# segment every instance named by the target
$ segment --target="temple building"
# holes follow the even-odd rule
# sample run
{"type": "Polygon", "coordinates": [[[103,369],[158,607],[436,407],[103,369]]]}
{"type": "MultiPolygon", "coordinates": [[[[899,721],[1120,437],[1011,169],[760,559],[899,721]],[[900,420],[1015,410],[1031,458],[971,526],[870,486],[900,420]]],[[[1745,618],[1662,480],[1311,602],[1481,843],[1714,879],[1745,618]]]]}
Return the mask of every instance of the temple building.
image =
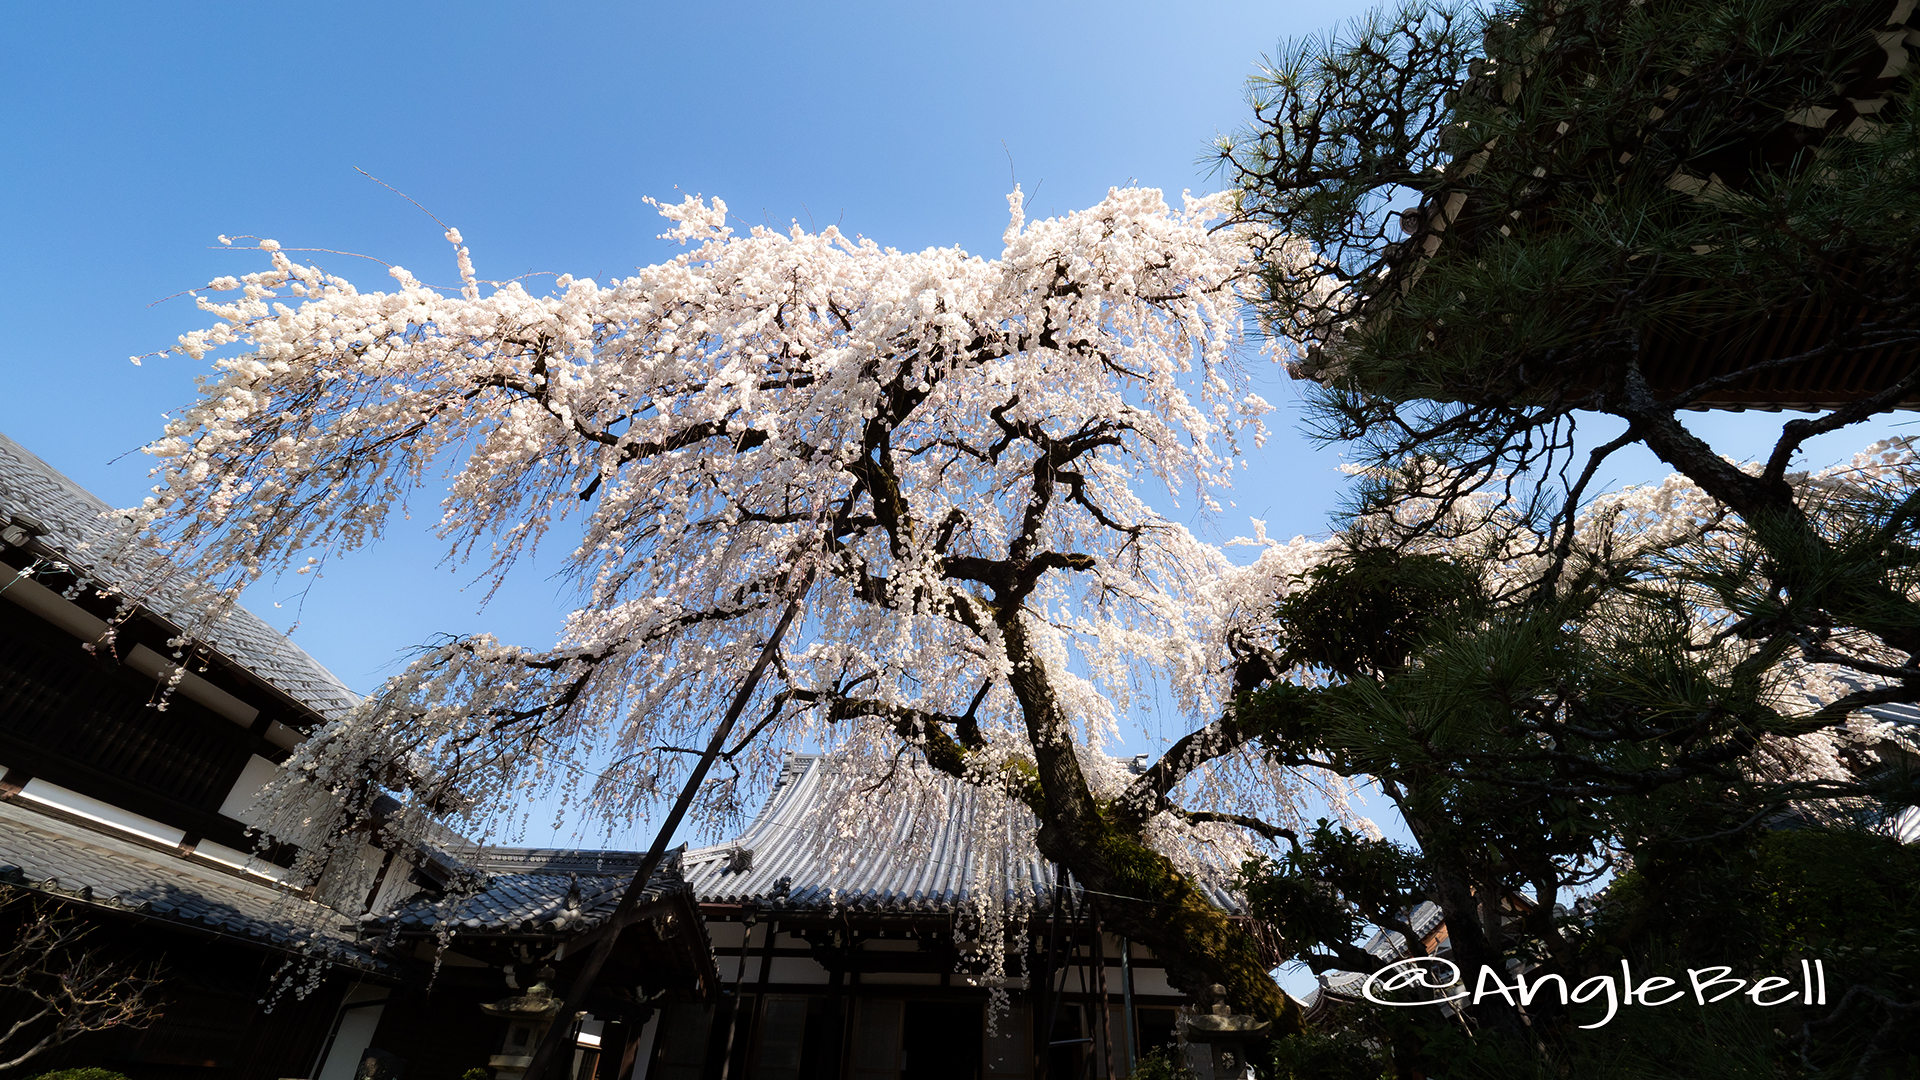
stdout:
{"type": "MultiPolygon", "coordinates": [[[[876,824],[885,834],[865,836],[841,862],[815,832],[829,816],[821,805],[838,779],[832,758],[796,754],[756,819],[730,843],[687,852],[684,871],[706,914],[721,978],[732,990],[715,1008],[682,1005],[655,1060],[661,1080],[688,1080],[696,1052],[706,1061],[725,1060],[727,1075],[782,1080],[843,1075],[856,1080],[1012,1080],[1033,1076],[1043,1055],[1051,1077],[1125,1076],[1140,1053],[1168,1042],[1186,997],[1171,988],[1151,951],[1102,929],[1085,893],[1042,859],[985,862],[978,792],[955,781],[933,780],[931,796],[887,803],[876,824]],[[998,889],[1003,903],[1031,914],[1014,925],[1001,955],[973,939],[1003,933],[1000,926],[971,927],[965,911],[974,889],[998,889]]],[[[1217,888],[1213,900],[1233,911],[1233,898],[1217,888]]]]}
{"type": "Polygon", "coordinates": [[[127,966],[159,973],[159,1010],[150,1026],[90,1034],[31,1059],[31,1071],[71,1065],[105,1066],[147,1077],[350,1077],[358,1063],[352,1022],[402,974],[393,961],[360,939],[356,918],[419,886],[370,844],[330,864],[318,888],[297,890],[283,884],[294,850],[257,851],[248,830],[253,797],[310,729],[354,705],[355,696],[311,657],[251,613],[237,609],[186,657],[173,644],[192,615],[165,601],[124,609],[112,590],[139,570],[103,557],[113,530],[109,507],[4,435],[0,435],[0,884],[58,905],[92,927],[85,944],[127,966]]]}
{"type": "MultiPolygon", "coordinates": [[[[822,836],[832,789],[847,779],[829,756],[791,755],[763,808],[737,836],[722,844],[678,852],[656,875],[645,903],[651,916],[624,937],[590,997],[574,1060],[574,1080],[1017,1080],[1045,1073],[1054,1077],[1124,1077],[1143,1053],[1175,1042],[1178,1012],[1188,1005],[1150,951],[1102,929],[1087,894],[1043,860],[987,860],[980,845],[978,793],[958,782],[935,778],[914,797],[874,800],[880,833],[841,843],[822,836]],[[1022,912],[1009,922],[1005,952],[993,955],[978,939],[1003,927],[975,927],[968,905],[985,886],[1022,912]]],[[[453,853],[487,878],[485,888],[467,893],[425,891],[375,923],[375,933],[441,965],[437,986],[405,1009],[390,1006],[370,1044],[379,1054],[419,1055],[433,1038],[435,1055],[484,1044],[494,1077],[519,1075],[546,1020],[514,1018],[534,986],[542,996],[561,996],[639,863],[636,853],[492,848],[453,853]]],[[[1215,887],[1215,901],[1232,908],[1232,897],[1215,887]]]]}
{"type": "MultiPolygon", "coordinates": [[[[158,973],[157,1014],[148,1025],[87,1034],[35,1057],[28,1069],[104,1066],[136,1080],[463,1080],[517,1080],[550,1025],[567,1024],[568,1080],[998,1080],[1124,1078],[1146,1051],[1178,1041],[1178,1016],[1188,1005],[1150,951],[1101,928],[1098,899],[1015,840],[1006,821],[991,825],[977,789],[937,776],[860,797],[860,836],[827,835],[857,776],[828,755],[791,755],[758,813],[727,843],[677,852],[659,869],[577,1016],[557,1014],[642,859],[636,852],[482,847],[447,831],[397,857],[368,841],[346,844],[312,888],[289,880],[297,843],[262,849],[251,830],[255,797],[312,729],[354,707],[358,698],[309,655],[243,608],[202,632],[184,590],[130,606],[122,596],[154,568],[117,555],[111,508],[0,434],[0,889],[77,918],[106,957],[158,973]]],[[[1202,883],[1229,912],[1236,902],[1218,882],[1202,883]]]]}
{"type": "MultiPolygon", "coordinates": [[[[479,1067],[498,1080],[521,1076],[548,1025],[558,1021],[559,998],[572,983],[640,864],[638,853],[473,847],[450,853],[477,889],[423,889],[371,926],[391,949],[438,970],[397,990],[367,1043],[377,1054],[410,1063],[406,1076],[458,1078],[479,1067]]],[[[721,989],[703,918],[675,859],[656,872],[640,905],[641,922],[626,928],[587,1000],[588,1013],[571,1021],[578,1027],[569,1077],[606,1080],[637,1075],[635,1063],[643,1065],[662,1010],[677,1002],[713,1000],[721,989]]]]}

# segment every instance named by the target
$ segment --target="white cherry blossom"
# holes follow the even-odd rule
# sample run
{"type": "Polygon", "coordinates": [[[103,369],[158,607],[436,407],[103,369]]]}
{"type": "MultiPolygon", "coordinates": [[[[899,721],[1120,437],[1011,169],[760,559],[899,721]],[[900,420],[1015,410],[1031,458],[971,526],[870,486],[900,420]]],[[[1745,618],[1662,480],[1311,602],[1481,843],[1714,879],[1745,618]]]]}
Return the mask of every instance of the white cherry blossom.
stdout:
{"type": "Polygon", "coordinates": [[[971,768],[987,771],[1061,747],[1093,763],[1146,679],[1171,675],[1184,708],[1203,718],[1219,710],[1206,592],[1231,565],[1142,498],[1147,481],[1209,509],[1269,408],[1247,385],[1247,355],[1279,344],[1247,335],[1242,301],[1271,238],[1226,220],[1225,197],[1189,198],[1175,210],[1154,190],[1126,189],[1079,213],[1028,222],[1016,190],[1001,255],[991,262],[952,248],[903,253],[832,229],[734,232],[719,198],[659,206],[685,254],[616,282],[561,276],[547,292],[480,280],[457,229],[458,289],[433,289],[399,266],[388,291],[366,292],[261,240],[269,269],[215,280],[198,304],[215,320],[172,351],[216,365],[200,399],[153,444],[161,481],[138,523],[230,596],[258,577],[309,567],[377,541],[407,499],[435,490],[449,551],[501,578],[542,545],[561,544],[580,603],[550,645],[471,636],[429,649],[357,713],[330,725],[296,754],[280,804],[311,835],[368,814],[381,791],[406,792],[417,833],[428,811],[476,822],[545,785],[600,814],[635,815],[676,785],[688,755],[660,749],[697,746],[790,596],[805,595],[804,629],[786,642],[762,697],[767,729],[734,760],[747,780],[715,784],[705,805],[716,816],[741,808],[782,748],[811,743],[884,758],[962,715],[971,768]]]}

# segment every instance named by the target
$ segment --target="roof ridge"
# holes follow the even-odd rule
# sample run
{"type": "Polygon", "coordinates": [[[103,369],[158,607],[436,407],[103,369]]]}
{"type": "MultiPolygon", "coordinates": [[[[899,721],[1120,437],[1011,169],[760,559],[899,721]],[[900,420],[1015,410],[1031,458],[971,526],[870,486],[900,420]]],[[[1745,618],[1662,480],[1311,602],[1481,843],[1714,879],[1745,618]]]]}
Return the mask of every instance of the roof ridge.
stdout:
{"type": "MultiPolygon", "coordinates": [[[[113,537],[115,529],[103,519],[117,509],[10,437],[0,431],[0,514],[29,514],[48,530],[43,541],[91,577],[122,587],[139,580],[140,571],[119,563],[111,551],[93,549],[113,537]]],[[[332,718],[359,702],[360,696],[298,644],[247,607],[236,603],[214,622],[206,634],[206,644],[218,654],[323,717],[332,718]]],[[[160,588],[147,595],[126,595],[163,619],[184,626],[196,622],[191,600],[160,588]]]]}

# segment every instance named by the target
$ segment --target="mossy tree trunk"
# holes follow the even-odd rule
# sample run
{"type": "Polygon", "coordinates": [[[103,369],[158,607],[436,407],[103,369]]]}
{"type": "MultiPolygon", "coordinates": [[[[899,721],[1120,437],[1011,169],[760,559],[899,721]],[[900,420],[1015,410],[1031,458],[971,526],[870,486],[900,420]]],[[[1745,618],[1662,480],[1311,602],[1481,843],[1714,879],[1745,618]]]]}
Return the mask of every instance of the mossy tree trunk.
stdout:
{"type": "MultiPolygon", "coordinates": [[[[1098,895],[1104,924],[1151,948],[1164,961],[1171,986],[1211,1005],[1213,984],[1224,986],[1229,1004],[1290,1032],[1302,1029],[1301,1009],[1274,984],[1250,935],[1145,841],[1148,824],[1158,815],[1171,814],[1189,821],[1232,821],[1275,836],[1286,831],[1211,809],[1183,809],[1172,800],[1183,781],[1208,762],[1237,753],[1279,721],[1292,722],[1304,708],[1304,695],[1277,695],[1281,708],[1242,715],[1235,709],[1183,737],[1111,802],[1095,798],[1080,768],[1080,730],[1063,706],[1051,657],[1030,639],[1030,620],[1041,618],[1028,604],[1045,574],[1094,572],[1100,563],[1087,553],[1048,550],[1043,542],[1051,508],[1063,498],[1089,509],[1104,523],[1139,537],[1148,525],[1122,526],[1088,499],[1085,478],[1074,463],[1120,440],[1118,426],[1090,428],[1062,439],[1036,424],[1016,424],[995,414],[1007,436],[1030,440],[1043,451],[1034,458],[1019,530],[1007,542],[1003,557],[945,556],[940,573],[948,584],[949,618],[968,630],[984,655],[998,654],[997,670],[1014,698],[1033,756],[983,769],[988,744],[972,711],[955,716],[825,689],[792,688],[782,699],[826,709],[829,722],[855,717],[883,719],[934,768],[957,779],[998,789],[1030,808],[1039,820],[1038,849],[1098,895]]],[[[864,479],[881,505],[898,486],[890,459],[878,442],[864,479]]],[[[890,527],[903,537],[912,533],[912,518],[903,504],[888,511],[890,527]]]]}
{"type": "MultiPolygon", "coordinates": [[[[1170,859],[1149,847],[1144,838],[1149,821],[1162,812],[1197,821],[1235,821],[1275,835],[1286,831],[1232,815],[1182,809],[1170,801],[1174,789],[1199,766],[1242,749],[1274,723],[1273,709],[1243,720],[1235,710],[1179,740],[1117,798],[1107,803],[1095,798],[1080,767],[1074,725],[1062,709],[1046,664],[1031,646],[1017,598],[979,607],[992,618],[1013,672],[1008,680],[1024,716],[1034,757],[985,776],[974,765],[974,752],[981,750],[967,719],[843,697],[830,703],[834,719],[861,715],[885,718],[940,771],[967,782],[993,784],[1030,808],[1039,820],[1038,849],[1095,894],[1104,926],[1148,947],[1164,962],[1169,984],[1205,1004],[1213,1004],[1212,985],[1221,985],[1232,1008],[1275,1023],[1276,1033],[1291,1034],[1305,1029],[1302,1008],[1276,985],[1251,934],[1232,916],[1218,907],[1170,859]]],[[[1290,698],[1279,711],[1305,706],[1290,698]]]]}
{"type": "Polygon", "coordinates": [[[1224,986],[1226,1000],[1235,1010],[1274,1022],[1276,1034],[1295,1034],[1304,1029],[1303,1010],[1272,979],[1257,945],[1246,929],[1214,904],[1164,856],[1145,846],[1140,839],[1111,829],[1079,834],[1043,823],[1038,843],[1046,857],[1068,868],[1083,886],[1095,894],[1102,927],[1149,947],[1164,964],[1169,984],[1206,1003],[1211,1003],[1210,986],[1224,986]]]}

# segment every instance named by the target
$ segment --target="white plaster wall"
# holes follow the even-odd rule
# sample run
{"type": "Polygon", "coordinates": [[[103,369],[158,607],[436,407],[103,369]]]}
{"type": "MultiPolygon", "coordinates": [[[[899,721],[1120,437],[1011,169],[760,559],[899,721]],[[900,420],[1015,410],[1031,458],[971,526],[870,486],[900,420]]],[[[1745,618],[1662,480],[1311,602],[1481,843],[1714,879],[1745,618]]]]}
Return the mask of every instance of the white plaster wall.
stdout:
{"type": "Polygon", "coordinates": [[[195,854],[219,863],[277,881],[284,881],[288,875],[286,870],[249,852],[237,850],[211,841],[201,840],[194,847],[195,854]]]}
{"type": "Polygon", "coordinates": [[[384,914],[418,891],[419,887],[409,880],[415,867],[402,855],[395,855],[370,910],[377,914],[384,914]]]}
{"type": "Polygon", "coordinates": [[[645,1080],[648,1067],[653,1055],[653,1048],[665,1007],[656,1007],[652,1015],[646,1022],[637,1038],[638,1047],[635,1056],[632,1072],[628,1080],[645,1080]]]}
{"type": "Polygon", "coordinates": [[[359,984],[349,989],[345,996],[334,1041],[317,1075],[317,1080],[352,1080],[362,1055],[369,1045],[385,1005],[370,1005],[359,1008],[344,1008],[361,1002],[382,1000],[389,996],[388,988],[367,984],[359,984]]]}
{"type": "MultiPolygon", "coordinates": [[[[1132,971],[1135,994],[1173,995],[1178,993],[1168,982],[1164,968],[1140,968],[1136,967],[1132,971]]],[[[1113,973],[1110,973],[1110,986],[1113,973]]]]}
{"type": "Polygon", "coordinates": [[[712,945],[716,948],[736,948],[740,946],[744,935],[743,923],[714,920],[707,923],[707,929],[712,945]]]}
{"type": "Polygon", "coordinates": [[[95,822],[167,845],[178,845],[185,837],[184,831],[37,778],[24,785],[20,793],[21,797],[60,809],[95,822]]]}
{"type": "Polygon", "coordinates": [[[271,761],[257,755],[252,755],[219,809],[220,814],[248,824],[257,824],[252,814],[252,807],[262,788],[279,774],[280,768],[271,761]]]}

